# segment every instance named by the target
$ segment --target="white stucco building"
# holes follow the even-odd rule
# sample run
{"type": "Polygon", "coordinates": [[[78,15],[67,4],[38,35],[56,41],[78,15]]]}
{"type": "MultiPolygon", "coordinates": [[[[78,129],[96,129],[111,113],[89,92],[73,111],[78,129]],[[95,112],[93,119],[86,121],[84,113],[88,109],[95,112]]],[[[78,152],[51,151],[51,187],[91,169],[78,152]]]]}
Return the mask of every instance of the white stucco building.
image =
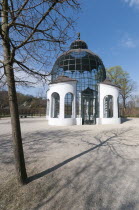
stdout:
{"type": "Polygon", "coordinates": [[[53,67],[51,74],[51,83],[49,84],[49,88],[47,92],[47,114],[48,124],[51,125],[65,126],[70,125],[98,124],[119,124],[121,121],[119,117],[119,88],[113,85],[106,77],[106,71],[102,61],[98,56],[89,50],[87,45],[83,40],[78,39],[71,44],[70,50],[62,54],[56,61],[53,67]]]}

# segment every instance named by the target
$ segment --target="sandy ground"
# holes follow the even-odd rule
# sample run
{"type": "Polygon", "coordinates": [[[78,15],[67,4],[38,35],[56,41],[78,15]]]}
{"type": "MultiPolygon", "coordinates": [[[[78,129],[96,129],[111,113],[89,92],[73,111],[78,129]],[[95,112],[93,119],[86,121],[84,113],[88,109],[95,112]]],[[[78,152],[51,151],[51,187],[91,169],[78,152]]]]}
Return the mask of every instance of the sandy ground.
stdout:
{"type": "Polygon", "coordinates": [[[48,126],[45,118],[30,118],[25,119],[21,119],[21,123],[23,142],[27,171],[30,181],[26,186],[20,187],[15,178],[14,158],[13,158],[11,134],[10,119],[0,119],[0,209],[7,209],[11,210],[24,209],[28,210],[33,209],[54,210],[52,209],[61,210],[139,210],[139,119],[129,119],[120,125],[91,125],[64,127],[60,127],[48,126]]]}

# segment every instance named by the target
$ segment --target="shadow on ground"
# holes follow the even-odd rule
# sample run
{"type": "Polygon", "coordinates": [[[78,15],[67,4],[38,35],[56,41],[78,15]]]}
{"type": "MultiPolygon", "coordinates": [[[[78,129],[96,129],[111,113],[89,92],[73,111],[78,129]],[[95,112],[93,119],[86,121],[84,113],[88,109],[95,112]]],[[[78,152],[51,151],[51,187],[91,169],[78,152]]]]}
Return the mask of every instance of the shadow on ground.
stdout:
{"type": "MultiPolygon", "coordinates": [[[[85,155],[90,152],[104,146],[108,148],[107,149],[115,155],[121,158],[125,159],[125,158],[122,153],[121,155],[118,151],[115,145],[116,144],[127,146],[139,146],[139,144],[131,145],[130,145],[123,143],[121,138],[120,137],[128,131],[126,130],[117,131],[113,131],[111,132],[111,136],[109,132],[105,132],[105,138],[107,139],[103,140],[102,141],[101,136],[95,136],[94,138],[96,143],[89,142],[85,140],[81,140],[81,142],[84,142],[90,146],[94,146],[90,148],[65,160],[60,163],[56,165],[51,168],[47,169],[46,170],[39,173],[30,177],[29,176],[28,182],[34,181],[34,180],[42,177],[58,169],[72,161],[73,161],[78,158],[79,158],[84,155],[85,155]],[[108,137],[109,135],[110,137],[108,137]],[[118,139],[119,137],[119,141],[118,139]],[[109,138],[106,138],[107,137],[109,138]]],[[[80,131],[80,134],[76,132],[76,135],[82,135],[80,131]]],[[[72,137],[74,138],[75,136],[72,132],[72,137]]],[[[61,140],[59,143],[63,143],[65,142],[61,140]]],[[[67,134],[68,133],[64,134],[67,135],[67,134]]],[[[104,132],[103,135],[104,137],[104,132]]],[[[128,130],[129,132],[129,129],[128,130]]],[[[52,134],[51,135],[52,137],[52,134]]]]}
{"type": "MultiPolygon", "coordinates": [[[[49,209],[79,209],[90,210],[94,209],[99,210],[109,210],[114,209],[125,210],[123,209],[131,210],[138,209],[138,194],[139,180],[138,176],[135,177],[134,171],[137,165],[132,161],[119,154],[119,150],[116,152],[116,145],[118,140],[119,147],[123,146],[127,146],[120,141],[122,137],[128,130],[123,130],[121,131],[112,131],[110,138],[110,132],[105,134],[106,139],[102,140],[99,136],[95,137],[97,143],[93,143],[85,141],[88,145],[93,145],[93,147],[78,154],[42,172],[30,177],[30,181],[33,181],[43,177],[45,179],[51,172],[58,171],[57,175],[60,175],[59,183],[58,187],[53,189],[47,198],[43,198],[40,202],[34,209],[48,208],[49,209]],[[69,163],[73,162],[77,161],[75,165],[74,164],[65,178],[64,172],[68,167],[64,167],[69,163]],[[59,170],[62,166],[63,170],[59,170]]],[[[104,139],[104,133],[103,136],[104,139]]]]}
{"type": "Polygon", "coordinates": [[[124,123],[128,121],[129,121],[133,120],[129,118],[121,118],[121,123],[124,123]]]}
{"type": "MultiPolygon", "coordinates": [[[[126,137],[135,128],[122,128],[102,132],[94,136],[92,131],[88,130],[76,131],[58,129],[45,132],[37,132],[25,134],[23,138],[26,162],[29,166],[33,166],[34,168],[30,173],[31,175],[28,180],[28,184],[22,188],[18,187],[15,180],[10,180],[5,186],[1,187],[4,191],[0,195],[2,202],[2,209],[6,208],[9,209],[50,209],[75,210],[79,209],[88,210],[104,210],[115,209],[122,210],[139,209],[139,204],[138,200],[139,194],[139,180],[138,176],[139,172],[139,165],[137,160],[139,159],[138,147],[139,145],[136,134],[131,136],[131,141],[127,140],[126,137]],[[71,149],[71,144],[76,152],[74,155],[65,154],[61,155],[59,154],[61,161],[57,160],[58,163],[42,171],[34,166],[38,163],[38,165],[42,162],[51,161],[51,159],[55,159],[55,150],[60,151],[61,148],[66,151],[71,149]],[[48,153],[52,155],[50,159],[45,158],[48,153]]],[[[11,154],[11,137],[8,135],[2,135],[1,140],[0,151],[2,155],[0,160],[2,165],[13,164],[13,160],[11,154]]],[[[73,150],[69,152],[73,154],[73,150]]]]}

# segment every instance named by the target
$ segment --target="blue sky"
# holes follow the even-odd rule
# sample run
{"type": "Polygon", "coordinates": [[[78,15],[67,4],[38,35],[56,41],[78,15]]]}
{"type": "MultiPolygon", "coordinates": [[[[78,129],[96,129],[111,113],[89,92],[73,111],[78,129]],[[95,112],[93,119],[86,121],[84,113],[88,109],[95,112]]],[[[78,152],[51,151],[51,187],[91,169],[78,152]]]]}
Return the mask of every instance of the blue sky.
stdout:
{"type": "Polygon", "coordinates": [[[121,65],[130,75],[133,80],[137,82],[139,87],[139,0],[90,0],[82,1],[83,8],[82,13],[78,21],[78,29],[81,33],[81,39],[85,40],[88,44],[89,48],[94,52],[98,54],[102,59],[106,68],[117,65],[121,65]]]}
{"type": "MultiPolygon", "coordinates": [[[[81,37],[88,45],[90,50],[96,53],[101,57],[106,68],[108,68],[112,66],[121,65],[123,69],[129,72],[131,78],[137,83],[138,87],[136,94],[138,94],[139,86],[139,0],[81,0],[82,4],[81,3],[82,11],[78,14],[77,28],[77,32],[81,32],[81,37]]],[[[31,94],[36,95],[36,88],[31,88],[27,90],[20,89],[20,91],[28,94],[28,92],[31,94]]]]}

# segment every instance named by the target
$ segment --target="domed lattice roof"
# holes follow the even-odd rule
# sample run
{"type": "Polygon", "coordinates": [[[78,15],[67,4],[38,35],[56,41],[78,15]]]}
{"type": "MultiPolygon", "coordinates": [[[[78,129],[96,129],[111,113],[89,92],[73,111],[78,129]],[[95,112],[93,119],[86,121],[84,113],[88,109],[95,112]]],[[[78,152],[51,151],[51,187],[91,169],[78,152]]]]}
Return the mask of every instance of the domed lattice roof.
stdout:
{"type": "Polygon", "coordinates": [[[87,44],[83,41],[79,39],[71,43],[70,50],[69,50],[61,55],[62,56],[59,56],[54,65],[51,73],[52,75],[52,80],[56,79],[57,76],[65,75],[64,71],[65,72],[69,72],[69,71],[73,72],[77,71],[82,72],[89,71],[90,73],[93,69],[100,73],[101,75],[98,76],[102,79],[100,79],[100,82],[104,80],[106,77],[106,73],[105,68],[102,61],[98,55],[89,50],[87,44]],[[54,78],[53,79],[53,75],[58,75],[54,78]],[[101,70],[101,74],[100,72],[101,70]]]}
{"type": "Polygon", "coordinates": [[[86,43],[79,40],[72,43],[70,48],[71,48],[70,50],[64,53],[60,56],[58,58],[56,61],[52,70],[52,74],[62,68],[65,71],[90,71],[93,69],[99,69],[101,65],[101,67],[103,70],[104,76],[105,74],[105,68],[102,61],[99,56],[94,53],[86,48],[87,46],[86,43]],[[85,46],[86,44],[86,47],[85,46]]]}

